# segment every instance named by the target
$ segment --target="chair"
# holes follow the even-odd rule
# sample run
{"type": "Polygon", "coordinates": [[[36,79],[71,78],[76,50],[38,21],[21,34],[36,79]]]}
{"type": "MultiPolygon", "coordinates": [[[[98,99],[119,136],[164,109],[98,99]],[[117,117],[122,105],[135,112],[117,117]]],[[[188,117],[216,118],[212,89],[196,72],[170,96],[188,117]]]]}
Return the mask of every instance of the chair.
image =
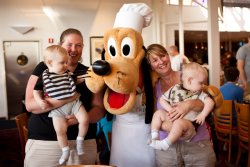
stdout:
{"type": "Polygon", "coordinates": [[[28,117],[27,113],[22,113],[20,114],[15,117],[16,123],[18,129],[20,141],[21,147],[21,152],[23,159],[25,156],[25,146],[27,141],[28,135],[28,117]]]}
{"type": "Polygon", "coordinates": [[[240,160],[241,156],[243,150],[247,150],[248,152],[248,146],[249,136],[248,127],[249,115],[250,109],[249,104],[243,104],[235,102],[235,107],[237,114],[238,132],[238,152],[236,161],[236,165],[237,167],[240,160]]]}
{"type": "Polygon", "coordinates": [[[223,142],[224,144],[228,144],[228,162],[230,162],[231,158],[232,139],[233,134],[234,135],[236,136],[237,134],[237,129],[234,129],[232,126],[232,108],[233,104],[232,100],[224,100],[222,106],[220,110],[215,110],[214,115],[214,120],[216,136],[218,140],[223,142]]]}

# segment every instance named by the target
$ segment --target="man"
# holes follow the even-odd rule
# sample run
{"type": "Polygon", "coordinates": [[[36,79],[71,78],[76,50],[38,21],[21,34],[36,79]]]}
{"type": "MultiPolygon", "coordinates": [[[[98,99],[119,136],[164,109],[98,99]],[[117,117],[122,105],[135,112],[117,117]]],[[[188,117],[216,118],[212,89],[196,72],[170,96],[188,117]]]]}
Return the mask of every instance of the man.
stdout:
{"type": "Polygon", "coordinates": [[[179,54],[177,46],[173,45],[169,47],[169,52],[171,64],[171,66],[174,72],[175,71],[180,71],[181,69],[182,64],[185,64],[190,62],[186,56],[184,55],[179,54]]]}
{"type": "Polygon", "coordinates": [[[248,37],[248,43],[247,43],[239,48],[236,55],[237,61],[237,67],[240,73],[240,74],[239,78],[243,88],[245,91],[244,95],[246,96],[246,95],[250,94],[250,34],[248,37]]]}

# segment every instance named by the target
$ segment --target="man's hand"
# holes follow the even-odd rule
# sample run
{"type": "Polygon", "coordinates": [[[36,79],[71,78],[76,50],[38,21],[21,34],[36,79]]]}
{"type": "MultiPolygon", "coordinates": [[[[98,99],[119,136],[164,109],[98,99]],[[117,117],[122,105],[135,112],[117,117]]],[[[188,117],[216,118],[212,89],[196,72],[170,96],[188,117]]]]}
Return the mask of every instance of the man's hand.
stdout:
{"type": "Polygon", "coordinates": [[[241,86],[245,91],[247,88],[247,82],[245,81],[243,81],[241,86]]]}

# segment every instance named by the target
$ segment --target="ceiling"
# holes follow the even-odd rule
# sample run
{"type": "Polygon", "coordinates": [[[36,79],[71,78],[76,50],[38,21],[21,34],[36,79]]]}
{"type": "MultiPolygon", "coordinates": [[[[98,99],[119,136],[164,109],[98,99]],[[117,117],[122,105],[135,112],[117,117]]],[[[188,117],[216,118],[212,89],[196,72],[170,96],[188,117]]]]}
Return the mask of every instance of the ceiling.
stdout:
{"type": "MultiPolygon", "coordinates": [[[[13,12],[13,13],[20,14],[19,11],[22,14],[30,15],[35,14],[39,15],[44,13],[42,9],[46,6],[52,7],[54,11],[59,13],[61,15],[66,15],[70,14],[71,15],[75,14],[76,15],[78,11],[95,10],[97,10],[100,3],[104,1],[105,0],[20,0],[0,0],[0,13],[2,12],[6,12],[6,10],[13,12]]],[[[220,32],[220,40],[223,41],[238,41],[245,40],[250,33],[250,32],[220,32]]],[[[201,41],[199,42],[207,41],[207,31],[185,31],[184,33],[184,37],[185,41],[201,41]]],[[[222,1],[224,6],[240,6],[249,7],[250,9],[250,0],[220,0],[222,1]]],[[[126,2],[133,2],[133,0],[126,0],[126,2]]],[[[178,33],[176,33],[176,39],[178,39],[178,33]]],[[[115,2],[117,0],[108,0],[110,1],[114,1],[115,2]]]]}

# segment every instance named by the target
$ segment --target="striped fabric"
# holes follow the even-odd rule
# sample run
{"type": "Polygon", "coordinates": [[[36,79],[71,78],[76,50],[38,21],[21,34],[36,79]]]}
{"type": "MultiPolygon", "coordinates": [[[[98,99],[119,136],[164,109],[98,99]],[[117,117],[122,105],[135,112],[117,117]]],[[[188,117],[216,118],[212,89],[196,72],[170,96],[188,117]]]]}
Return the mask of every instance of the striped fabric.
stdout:
{"type": "Polygon", "coordinates": [[[74,81],[69,72],[65,72],[64,74],[60,74],[50,73],[47,68],[47,70],[44,71],[42,75],[43,77],[44,88],[47,95],[52,98],[58,99],[64,99],[73,96],[76,90],[76,86],[74,81]]]}

